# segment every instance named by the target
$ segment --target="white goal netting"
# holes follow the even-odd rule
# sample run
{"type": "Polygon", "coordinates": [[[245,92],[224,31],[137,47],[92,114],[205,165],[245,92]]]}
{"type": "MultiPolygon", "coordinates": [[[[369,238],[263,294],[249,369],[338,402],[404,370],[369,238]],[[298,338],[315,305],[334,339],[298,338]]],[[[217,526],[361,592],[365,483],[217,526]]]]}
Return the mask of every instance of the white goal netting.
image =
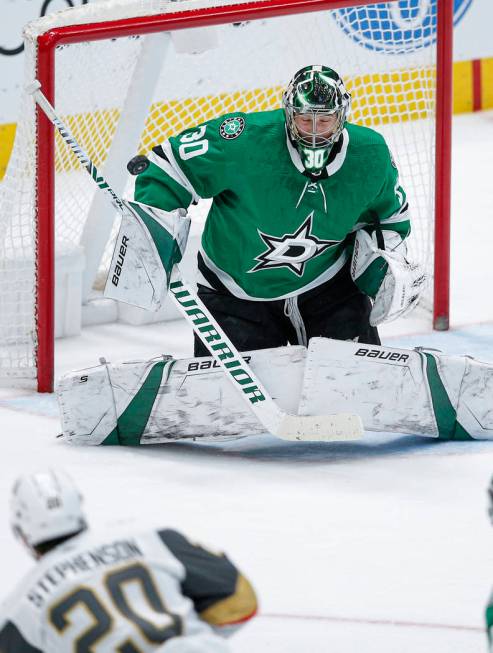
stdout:
{"type": "MultiPolygon", "coordinates": [[[[279,107],[283,89],[296,70],[308,64],[321,63],[338,70],[354,97],[351,121],[373,127],[384,134],[396,159],[412,210],[413,234],[410,243],[412,257],[424,262],[431,276],[433,261],[434,141],[436,57],[435,50],[435,3],[409,2],[408,11],[395,2],[252,20],[235,19],[234,23],[177,32],[173,39],[164,34],[130,36],[90,40],[90,26],[122,18],[130,22],[139,16],[173,12],[225,4],[192,0],[165,3],[106,1],[62,12],[33,23],[26,32],[26,84],[36,76],[38,35],[56,26],[88,23],[86,41],[55,48],[55,107],[85,149],[119,192],[124,189],[126,161],[138,152],[145,152],[179,130],[231,110],[258,111],[279,107]],[[205,44],[212,47],[196,54],[205,44]]],[[[5,178],[0,185],[0,380],[34,386],[37,373],[40,302],[37,288],[39,259],[48,244],[37,241],[37,222],[45,218],[37,205],[35,111],[31,97],[23,97],[14,148],[5,178]]],[[[106,209],[98,208],[93,184],[64,143],[57,137],[53,165],[56,170],[54,236],[57,261],[81,247],[84,257],[82,300],[90,300],[92,289],[108,263],[108,244],[114,232],[106,209]]],[[[38,170],[38,183],[43,183],[43,170],[38,170]]]]}

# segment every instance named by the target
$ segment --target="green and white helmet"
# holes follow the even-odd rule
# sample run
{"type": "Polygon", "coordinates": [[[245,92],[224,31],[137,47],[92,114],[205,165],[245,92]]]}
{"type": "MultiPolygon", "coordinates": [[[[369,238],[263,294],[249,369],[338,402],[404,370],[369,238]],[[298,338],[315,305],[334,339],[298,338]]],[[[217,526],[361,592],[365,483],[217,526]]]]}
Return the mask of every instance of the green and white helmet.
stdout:
{"type": "MultiPolygon", "coordinates": [[[[335,142],[339,139],[350,112],[351,102],[351,97],[339,75],[329,67],[318,65],[311,65],[303,68],[296,73],[288,85],[283,95],[283,104],[289,136],[299,153],[304,167],[310,174],[319,175],[327,164],[330,152],[335,142]],[[330,130],[326,134],[317,127],[317,122],[320,126],[322,116],[333,116],[335,120],[330,126],[330,130]],[[297,116],[304,116],[304,125],[300,124],[301,120],[295,121],[297,116]]],[[[331,120],[327,119],[328,125],[331,120]]]]}

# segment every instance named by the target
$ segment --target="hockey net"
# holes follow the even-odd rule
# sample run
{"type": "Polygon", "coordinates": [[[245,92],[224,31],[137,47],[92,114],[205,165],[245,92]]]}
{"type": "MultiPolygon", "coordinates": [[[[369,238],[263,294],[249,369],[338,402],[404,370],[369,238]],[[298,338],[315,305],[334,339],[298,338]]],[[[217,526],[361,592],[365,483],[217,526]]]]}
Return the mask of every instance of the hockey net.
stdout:
{"type": "MultiPolygon", "coordinates": [[[[45,91],[78,140],[119,193],[125,186],[125,162],[137,152],[144,152],[184,128],[233,110],[257,111],[281,107],[282,90],[295,71],[307,64],[322,63],[335,68],[344,78],[353,96],[352,122],[372,127],[383,132],[396,160],[412,208],[413,234],[410,241],[411,257],[424,263],[431,278],[433,274],[434,244],[435,128],[436,90],[436,3],[392,2],[374,4],[344,0],[288,1],[278,5],[269,0],[240,4],[231,1],[187,0],[176,2],[106,0],[56,13],[29,25],[25,32],[25,84],[39,77],[45,91]]],[[[53,377],[53,292],[59,293],[52,269],[77,256],[83,257],[81,301],[90,302],[94,288],[109,263],[108,248],[114,233],[105,203],[99,207],[94,186],[73,155],[36,112],[32,98],[26,95],[22,102],[15,143],[5,179],[0,185],[0,380],[50,391],[53,377]],[[54,200],[49,192],[54,178],[54,200]]],[[[425,303],[431,308],[431,289],[425,303]]]]}

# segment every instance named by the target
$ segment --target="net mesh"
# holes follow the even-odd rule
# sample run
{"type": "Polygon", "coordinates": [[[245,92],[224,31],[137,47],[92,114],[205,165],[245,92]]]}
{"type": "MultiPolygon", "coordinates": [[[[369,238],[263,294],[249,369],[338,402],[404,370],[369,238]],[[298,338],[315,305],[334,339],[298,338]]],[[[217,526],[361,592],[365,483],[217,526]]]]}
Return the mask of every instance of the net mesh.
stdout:
{"type": "MultiPolygon", "coordinates": [[[[353,97],[351,121],[382,131],[396,160],[412,210],[413,232],[410,242],[411,257],[424,263],[431,278],[433,262],[433,227],[435,79],[435,4],[410,1],[379,4],[236,23],[178,33],[164,58],[148,67],[159,70],[152,90],[135,121],[141,121],[135,143],[127,143],[131,154],[144,153],[171,135],[210,118],[236,110],[257,111],[281,107],[282,90],[297,69],[315,62],[330,66],[340,73],[353,97]],[[200,53],[180,52],[184,43],[192,50],[204,35],[218,46],[200,53]]],[[[36,375],[36,252],[35,125],[33,100],[24,96],[13,151],[0,192],[0,378],[32,382],[36,375]]],[[[55,107],[98,167],[105,167],[117,128],[136,90],[128,91],[148,37],[135,36],[64,45],[56,49],[55,107]]],[[[95,187],[65,144],[56,135],[56,193],[55,244],[58,253],[81,243],[86,250],[102,237],[101,252],[93,278],[105,271],[109,258],[108,244],[115,229],[100,235],[83,236],[95,187]]],[[[172,3],[133,3],[106,1],[61,13],[68,24],[72,15],[83,16],[84,22],[177,9],[199,4],[195,0],[172,3]]],[[[26,45],[26,83],[35,77],[36,42],[34,37],[26,45]]],[[[112,170],[104,170],[111,182],[112,170]]]]}

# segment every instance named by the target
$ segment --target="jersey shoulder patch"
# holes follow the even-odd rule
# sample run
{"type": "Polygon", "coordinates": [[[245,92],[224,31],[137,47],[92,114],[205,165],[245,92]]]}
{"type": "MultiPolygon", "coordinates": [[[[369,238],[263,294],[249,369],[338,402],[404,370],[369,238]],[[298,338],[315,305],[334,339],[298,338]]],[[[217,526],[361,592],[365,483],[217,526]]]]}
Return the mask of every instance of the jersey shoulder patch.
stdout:
{"type": "Polygon", "coordinates": [[[219,133],[221,137],[227,140],[232,140],[237,138],[241,135],[245,128],[246,122],[244,116],[232,116],[227,118],[226,118],[220,123],[219,128],[219,133]]]}
{"type": "Polygon", "coordinates": [[[218,132],[222,139],[231,141],[236,139],[246,131],[247,127],[251,137],[256,137],[259,133],[263,140],[267,135],[273,131],[277,138],[278,133],[284,132],[284,113],[282,109],[277,109],[273,110],[259,111],[246,113],[240,112],[229,113],[217,118],[218,132]]]}

